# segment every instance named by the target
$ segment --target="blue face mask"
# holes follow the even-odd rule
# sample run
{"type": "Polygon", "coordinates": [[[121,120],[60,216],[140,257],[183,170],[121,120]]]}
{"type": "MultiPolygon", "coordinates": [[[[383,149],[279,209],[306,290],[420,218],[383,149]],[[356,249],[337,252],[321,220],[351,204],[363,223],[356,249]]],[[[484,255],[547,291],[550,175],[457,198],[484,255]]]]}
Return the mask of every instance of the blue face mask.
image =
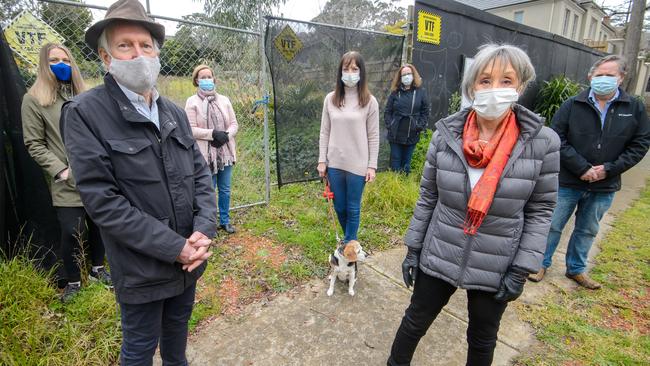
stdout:
{"type": "Polygon", "coordinates": [[[71,66],[66,64],[62,62],[58,62],[60,63],[50,65],[51,70],[57,78],[58,80],[63,81],[69,81],[71,78],[71,66]]]}
{"type": "Polygon", "coordinates": [[[205,91],[210,91],[214,90],[215,85],[213,79],[199,79],[198,82],[199,88],[205,91]]]}
{"type": "Polygon", "coordinates": [[[595,94],[600,95],[607,95],[613,93],[617,89],[618,85],[618,78],[614,76],[597,76],[592,78],[590,83],[591,87],[595,94]]]}

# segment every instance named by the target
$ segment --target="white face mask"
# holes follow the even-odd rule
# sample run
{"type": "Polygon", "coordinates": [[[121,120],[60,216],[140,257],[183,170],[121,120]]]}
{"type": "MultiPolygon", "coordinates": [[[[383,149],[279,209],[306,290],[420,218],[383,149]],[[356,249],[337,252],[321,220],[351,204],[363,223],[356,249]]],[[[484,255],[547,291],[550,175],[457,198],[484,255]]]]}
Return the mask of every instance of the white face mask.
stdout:
{"type": "Polygon", "coordinates": [[[159,57],[152,57],[140,56],[134,59],[126,60],[120,60],[115,58],[109,54],[111,58],[111,62],[109,66],[108,71],[116,80],[119,83],[135,93],[142,94],[151,90],[155,84],[161,68],[159,57]]]}
{"type": "Polygon", "coordinates": [[[501,116],[518,100],[519,95],[515,88],[494,88],[475,91],[474,101],[472,106],[476,113],[481,117],[490,120],[495,119],[501,116]]]}
{"type": "Polygon", "coordinates": [[[344,72],[343,71],[341,79],[344,84],[348,87],[353,87],[357,85],[357,84],[360,80],[360,76],[359,72],[350,73],[344,72]]]}
{"type": "Polygon", "coordinates": [[[411,74],[406,74],[401,76],[401,81],[405,86],[409,86],[412,84],[413,80],[413,75],[411,74]]]}

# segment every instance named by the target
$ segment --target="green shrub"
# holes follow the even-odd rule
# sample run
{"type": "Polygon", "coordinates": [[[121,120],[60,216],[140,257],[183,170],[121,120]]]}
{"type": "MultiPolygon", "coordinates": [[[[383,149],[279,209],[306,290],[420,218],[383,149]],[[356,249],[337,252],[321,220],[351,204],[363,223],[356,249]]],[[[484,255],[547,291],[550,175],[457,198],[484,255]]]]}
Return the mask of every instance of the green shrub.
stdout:
{"type": "Polygon", "coordinates": [[[544,81],[542,87],[539,92],[535,108],[535,112],[539,114],[546,119],[546,124],[550,125],[553,116],[560,107],[562,103],[570,97],[579,93],[583,88],[581,84],[575,82],[563,75],[559,75],[548,81],[544,81]]]}
{"type": "Polygon", "coordinates": [[[419,142],[417,144],[414,151],[411,162],[411,177],[419,182],[420,176],[421,176],[429,144],[433,133],[432,130],[428,129],[421,133],[419,142]]]}
{"type": "Polygon", "coordinates": [[[461,102],[462,100],[460,92],[456,91],[450,97],[448,107],[448,114],[451,115],[459,111],[461,107],[461,102]]]}

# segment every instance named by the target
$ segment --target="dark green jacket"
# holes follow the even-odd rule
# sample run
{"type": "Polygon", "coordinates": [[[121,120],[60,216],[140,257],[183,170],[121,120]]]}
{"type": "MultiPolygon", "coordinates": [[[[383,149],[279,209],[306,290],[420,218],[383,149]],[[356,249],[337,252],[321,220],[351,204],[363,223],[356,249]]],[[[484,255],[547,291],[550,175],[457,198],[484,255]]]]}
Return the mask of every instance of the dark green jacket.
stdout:
{"type": "Polygon", "coordinates": [[[54,207],[83,207],[82,203],[71,172],[69,172],[68,179],[60,182],[56,182],[55,176],[67,168],[69,164],[60,134],[59,123],[62,105],[66,100],[59,94],[55,102],[47,107],[42,107],[32,95],[24,94],[21,112],[22,113],[23,137],[25,145],[30,155],[43,169],[50,179],[50,189],[54,207]]]}

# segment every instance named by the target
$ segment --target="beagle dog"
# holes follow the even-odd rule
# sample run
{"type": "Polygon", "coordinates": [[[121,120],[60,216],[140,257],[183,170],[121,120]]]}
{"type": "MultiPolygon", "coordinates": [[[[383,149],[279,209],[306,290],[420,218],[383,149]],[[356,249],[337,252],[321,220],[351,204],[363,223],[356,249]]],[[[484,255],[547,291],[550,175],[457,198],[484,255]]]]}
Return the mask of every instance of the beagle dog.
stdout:
{"type": "Polygon", "coordinates": [[[347,243],[341,244],[329,257],[329,262],[331,267],[331,271],[329,276],[330,282],[327,294],[329,296],[333,295],[335,282],[337,278],[342,281],[348,281],[348,292],[350,296],[355,296],[354,286],[356,281],[357,269],[357,263],[366,260],[366,254],[363,250],[359,242],[355,240],[352,240],[347,243]]]}

